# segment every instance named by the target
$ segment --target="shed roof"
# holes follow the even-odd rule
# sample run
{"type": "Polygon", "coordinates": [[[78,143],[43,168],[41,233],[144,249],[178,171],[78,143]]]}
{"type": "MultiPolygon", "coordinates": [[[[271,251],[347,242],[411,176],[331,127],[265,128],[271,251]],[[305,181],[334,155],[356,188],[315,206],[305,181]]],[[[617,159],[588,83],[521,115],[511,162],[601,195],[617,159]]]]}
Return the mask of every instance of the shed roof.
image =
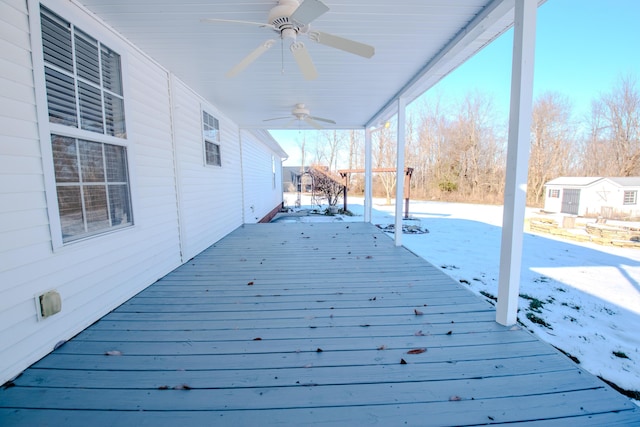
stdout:
{"type": "Polygon", "coordinates": [[[545,185],[569,186],[580,187],[588,187],[602,180],[608,180],[621,187],[640,187],[640,176],[634,177],[568,177],[559,177],[547,182],[545,185]]]}
{"type": "Polygon", "coordinates": [[[547,182],[545,185],[556,185],[577,186],[581,186],[585,187],[590,185],[604,178],[601,177],[568,177],[559,177],[547,182]]]}

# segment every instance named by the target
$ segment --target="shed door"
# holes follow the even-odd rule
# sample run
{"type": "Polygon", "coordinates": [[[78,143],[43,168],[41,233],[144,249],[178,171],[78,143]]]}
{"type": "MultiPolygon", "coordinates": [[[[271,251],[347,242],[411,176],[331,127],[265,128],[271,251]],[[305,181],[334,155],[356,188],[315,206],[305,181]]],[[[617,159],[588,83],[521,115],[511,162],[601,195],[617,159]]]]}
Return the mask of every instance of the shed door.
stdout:
{"type": "Polygon", "coordinates": [[[561,213],[577,215],[579,210],[580,189],[563,189],[562,205],[561,209],[561,213]]]}

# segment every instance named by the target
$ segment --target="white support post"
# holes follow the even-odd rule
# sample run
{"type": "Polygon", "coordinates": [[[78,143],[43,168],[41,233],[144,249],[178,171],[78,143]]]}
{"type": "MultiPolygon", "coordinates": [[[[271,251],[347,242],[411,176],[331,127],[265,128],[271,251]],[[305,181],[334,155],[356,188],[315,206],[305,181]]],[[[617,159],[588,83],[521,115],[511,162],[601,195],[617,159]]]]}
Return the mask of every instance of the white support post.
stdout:
{"type": "Polygon", "coordinates": [[[370,223],[372,220],[372,137],[370,128],[366,127],[365,130],[365,179],[364,210],[364,222],[370,223]]]}
{"type": "Polygon", "coordinates": [[[406,102],[403,97],[399,97],[397,109],[397,154],[396,177],[395,224],[394,235],[396,246],[402,246],[402,241],[403,211],[404,199],[405,151],[406,107],[406,102]]]}
{"type": "Polygon", "coordinates": [[[532,107],[536,17],[538,0],[515,0],[515,7],[512,75],[506,175],[503,218],[498,297],[496,321],[504,325],[516,324],[518,304],[522,254],[523,231],[525,214],[532,107]]]}

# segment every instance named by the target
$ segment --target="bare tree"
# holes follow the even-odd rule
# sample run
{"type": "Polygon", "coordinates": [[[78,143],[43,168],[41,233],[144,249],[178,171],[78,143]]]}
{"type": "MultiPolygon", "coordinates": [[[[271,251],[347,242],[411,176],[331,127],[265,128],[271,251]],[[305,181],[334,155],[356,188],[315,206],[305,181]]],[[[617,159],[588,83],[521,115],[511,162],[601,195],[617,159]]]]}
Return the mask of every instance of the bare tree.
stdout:
{"type": "Polygon", "coordinates": [[[346,145],[347,135],[345,131],[337,130],[325,130],[319,132],[317,141],[316,142],[316,161],[320,164],[326,165],[331,170],[338,170],[338,165],[339,155],[346,145]]]}
{"type": "MultiPolygon", "coordinates": [[[[374,149],[372,153],[375,168],[390,168],[396,166],[396,150],[397,146],[394,134],[393,126],[384,126],[374,133],[372,140],[372,145],[374,149]],[[373,141],[375,137],[375,144],[373,141]]],[[[384,189],[387,204],[391,204],[391,195],[396,184],[396,173],[383,172],[377,176],[384,189]]]]}
{"type": "Polygon", "coordinates": [[[534,103],[531,130],[531,143],[527,192],[528,203],[535,206],[541,206],[544,202],[544,184],[554,178],[568,174],[571,168],[575,152],[575,131],[571,121],[571,105],[567,98],[557,93],[547,92],[539,96],[534,103]]]}
{"type": "Polygon", "coordinates": [[[448,142],[443,157],[446,162],[447,171],[444,177],[446,185],[454,187],[445,187],[450,191],[454,189],[458,191],[462,197],[472,200],[484,200],[488,192],[499,190],[495,188],[496,174],[500,174],[502,169],[497,162],[502,158],[502,147],[496,136],[493,104],[492,99],[486,94],[477,91],[467,94],[457,108],[457,112],[448,130],[448,142]]]}
{"type": "Polygon", "coordinates": [[[636,86],[636,79],[632,76],[622,76],[618,81],[611,92],[602,95],[592,103],[592,111],[590,125],[590,133],[585,144],[584,153],[590,157],[585,157],[584,162],[588,167],[589,172],[595,175],[614,176],[625,176],[640,175],[640,94],[636,86]]]}
{"type": "Polygon", "coordinates": [[[326,198],[329,205],[334,207],[343,196],[343,184],[339,175],[335,175],[324,166],[318,165],[312,165],[309,169],[309,173],[312,178],[312,183],[314,190],[319,192],[326,198]]]}

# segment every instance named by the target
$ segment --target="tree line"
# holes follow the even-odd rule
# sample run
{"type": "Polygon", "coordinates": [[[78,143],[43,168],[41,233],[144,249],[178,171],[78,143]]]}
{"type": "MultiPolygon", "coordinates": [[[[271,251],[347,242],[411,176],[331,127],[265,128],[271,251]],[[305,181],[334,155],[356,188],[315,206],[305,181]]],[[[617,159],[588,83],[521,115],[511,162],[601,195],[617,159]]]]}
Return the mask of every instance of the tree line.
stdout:
{"type": "MultiPolygon", "coordinates": [[[[487,203],[503,203],[507,141],[507,119],[497,117],[493,99],[479,90],[466,94],[461,100],[446,105],[440,97],[407,110],[405,164],[414,169],[411,185],[412,198],[487,203]]],[[[610,90],[593,99],[585,117],[575,117],[574,108],[569,98],[561,93],[547,91],[534,99],[531,130],[527,204],[531,206],[543,206],[545,183],[560,176],[640,176],[640,94],[635,76],[620,76],[610,90]]],[[[361,130],[346,131],[332,130],[315,133],[315,138],[305,138],[298,142],[304,164],[319,164],[332,170],[364,168],[364,136],[361,130]]],[[[372,132],[373,168],[395,167],[397,123],[391,122],[372,132]]],[[[389,199],[393,197],[396,177],[394,173],[380,173],[374,175],[374,195],[389,199]]],[[[353,173],[349,191],[355,193],[363,191],[363,176],[353,173]]]]}

